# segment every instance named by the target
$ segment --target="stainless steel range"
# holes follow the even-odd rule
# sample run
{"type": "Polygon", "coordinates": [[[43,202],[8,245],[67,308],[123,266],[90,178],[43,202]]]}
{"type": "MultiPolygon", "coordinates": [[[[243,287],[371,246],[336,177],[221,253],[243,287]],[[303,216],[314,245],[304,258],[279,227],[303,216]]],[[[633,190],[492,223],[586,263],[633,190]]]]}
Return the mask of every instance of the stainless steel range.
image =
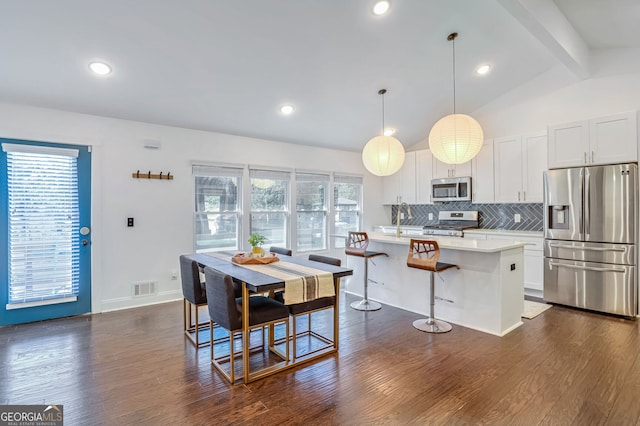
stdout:
{"type": "Polygon", "coordinates": [[[466,229],[478,228],[479,224],[478,215],[478,211],[440,211],[438,215],[439,224],[435,225],[429,225],[424,227],[424,235],[444,236],[463,237],[464,231],[466,229]]]}

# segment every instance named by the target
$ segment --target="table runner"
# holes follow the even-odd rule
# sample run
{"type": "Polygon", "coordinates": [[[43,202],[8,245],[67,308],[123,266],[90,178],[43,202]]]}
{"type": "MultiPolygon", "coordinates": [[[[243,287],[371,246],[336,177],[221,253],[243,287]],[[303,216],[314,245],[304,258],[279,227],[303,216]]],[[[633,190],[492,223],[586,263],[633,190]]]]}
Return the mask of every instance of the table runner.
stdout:
{"type": "MultiPolygon", "coordinates": [[[[234,265],[248,269],[283,280],[285,284],[285,292],[284,294],[285,304],[293,304],[305,302],[319,298],[326,297],[335,296],[335,289],[332,273],[286,261],[280,259],[280,261],[267,264],[240,264],[234,263],[234,265]]],[[[231,259],[236,252],[232,253],[228,252],[217,252],[213,253],[206,253],[207,255],[231,262],[231,259]]]]}

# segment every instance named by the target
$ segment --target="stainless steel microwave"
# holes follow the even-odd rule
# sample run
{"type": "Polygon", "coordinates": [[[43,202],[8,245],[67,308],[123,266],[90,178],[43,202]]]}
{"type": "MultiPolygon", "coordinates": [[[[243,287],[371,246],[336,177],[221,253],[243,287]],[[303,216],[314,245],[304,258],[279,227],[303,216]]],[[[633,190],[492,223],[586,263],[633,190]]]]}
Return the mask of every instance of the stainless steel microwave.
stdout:
{"type": "Polygon", "coordinates": [[[471,177],[457,177],[455,178],[449,178],[433,179],[431,182],[431,194],[433,202],[458,201],[471,201],[471,177]]]}

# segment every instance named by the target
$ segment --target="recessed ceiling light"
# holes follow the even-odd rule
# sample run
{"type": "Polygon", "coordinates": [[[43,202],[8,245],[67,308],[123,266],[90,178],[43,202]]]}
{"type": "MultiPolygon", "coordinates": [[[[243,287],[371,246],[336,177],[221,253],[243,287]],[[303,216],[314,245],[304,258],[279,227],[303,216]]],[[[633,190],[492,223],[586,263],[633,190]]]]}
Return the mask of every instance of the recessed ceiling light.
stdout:
{"type": "Polygon", "coordinates": [[[290,115],[294,110],[294,107],[291,105],[283,105],[280,109],[281,113],[286,115],[290,115]]]}
{"type": "Polygon", "coordinates": [[[112,70],[110,66],[106,63],[94,61],[89,64],[89,68],[95,73],[99,75],[105,75],[110,74],[112,70]]]}
{"type": "Polygon", "coordinates": [[[491,69],[490,65],[486,64],[479,66],[476,70],[477,74],[482,75],[483,75],[487,74],[490,70],[491,69]]]}
{"type": "Polygon", "coordinates": [[[376,15],[382,15],[386,13],[389,10],[390,6],[390,1],[386,0],[382,0],[375,3],[373,7],[373,13],[376,15]]]}
{"type": "Polygon", "coordinates": [[[391,136],[396,133],[396,129],[392,128],[385,128],[383,133],[385,137],[386,136],[391,136]]]}

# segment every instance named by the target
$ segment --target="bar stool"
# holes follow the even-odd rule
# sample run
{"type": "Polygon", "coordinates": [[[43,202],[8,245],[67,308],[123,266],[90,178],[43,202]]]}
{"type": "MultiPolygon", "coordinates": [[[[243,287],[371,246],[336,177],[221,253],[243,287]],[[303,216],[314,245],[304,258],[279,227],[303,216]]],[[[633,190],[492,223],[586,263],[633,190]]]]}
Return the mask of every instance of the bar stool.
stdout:
{"type": "Polygon", "coordinates": [[[352,232],[354,231],[348,233],[348,238],[346,243],[345,250],[346,255],[364,257],[365,261],[364,276],[364,300],[353,302],[349,305],[354,309],[362,311],[372,311],[381,309],[382,305],[376,302],[368,300],[368,263],[370,258],[381,256],[388,256],[388,253],[368,251],[366,249],[369,243],[367,232],[352,232]]]}
{"type": "Polygon", "coordinates": [[[440,251],[437,241],[427,240],[419,240],[411,239],[410,243],[410,247],[407,259],[407,266],[410,267],[430,271],[430,317],[426,319],[420,319],[413,322],[413,326],[417,329],[425,332],[434,333],[444,333],[451,330],[452,326],[447,322],[435,319],[434,315],[435,297],[434,273],[439,273],[452,268],[460,269],[457,265],[448,263],[438,262],[440,251]]]}

